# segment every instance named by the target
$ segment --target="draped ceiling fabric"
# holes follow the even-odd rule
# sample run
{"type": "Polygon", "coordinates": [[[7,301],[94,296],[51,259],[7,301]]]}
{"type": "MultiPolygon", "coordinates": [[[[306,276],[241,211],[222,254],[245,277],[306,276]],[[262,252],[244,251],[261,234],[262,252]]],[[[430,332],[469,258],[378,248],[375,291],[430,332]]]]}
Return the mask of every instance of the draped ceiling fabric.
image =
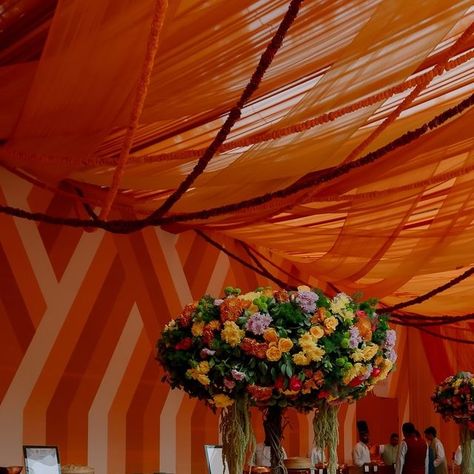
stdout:
{"type": "MultiPolygon", "coordinates": [[[[2,198],[3,203],[62,217],[85,216],[83,205],[100,210],[106,201],[127,133],[133,132],[133,145],[121,177],[110,218],[141,219],[158,209],[192,170],[238,100],[289,6],[288,0],[169,0],[168,5],[159,0],[8,0],[0,4],[0,163],[10,171],[1,173],[2,193],[16,183],[22,199],[2,198]],[[159,4],[166,10],[149,81],[144,81],[154,15],[159,4]],[[131,125],[137,91],[146,92],[136,131],[131,125]],[[17,183],[32,181],[33,197],[17,183]]],[[[412,131],[471,96],[474,91],[474,0],[305,0],[262,81],[220,151],[167,214],[173,216],[240,203],[338,169],[412,131]],[[312,127],[302,127],[303,121],[331,116],[312,127]]],[[[200,231],[252,264],[242,245],[256,253],[260,264],[291,285],[302,281],[329,291],[363,292],[364,296],[377,296],[387,307],[412,299],[452,280],[474,265],[474,111],[470,107],[409,143],[387,153],[378,160],[296,193],[209,217],[205,215],[164,227],[179,236],[181,260],[192,259],[185,247],[200,231]]],[[[409,395],[396,388],[384,388],[387,397],[399,393],[400,420],[409,397],[413,413],[426,413],[427,388],[454,370],[473,369],[473,346],[439,340],[439,336],[472,341],[470,321],[457,321],[445,326],[399,330],[407,342],[401,367],[410,368],[410,358],[417,358],[417,367],[430,366],[421,379],[410,373],[396,376],[393,387],[411,383],[409,395]],[[443,346],[433,359],[429,351],[443,346]],[[416,389],[425,394],[417,402],[416,389]]],[[[457,316],[473,312],[474,276],[407,309],[405,316],[457,316]]],[[[45,412],[60,403],[38,374],[38,385],[25,395],[25,432],[55,434],[66,439],[70,435],[32,415],[37,402],[45,412]]],[[[39,223],[59,281],[71,255],[55,246],[59,235],[72,247],[89,235],[65,227],[56,232],[39,223]]],[[[10,378],[21,372],[20,355],[26,349],[42,315],[27,309],[34,323],[12,354],[10,378]]],[[[145,310],[145,336],[152,345],[161,327],[145,310]]],[[[150,229],[126,238],[133,242],[145,238],[147,250],[158,242],[150,229]]],[[[184,272],[193,282],[192,296],[196,298],[208,286],[196,283],[190,262],[184,272]]],[[[160,325],[184,302],[167,295],[167,316],[160,316],[160,325]]],[[[36,253],[10,249],[34,267],[36,253]]],[[[20,288],[28,288],[12,262],[8,263],[20,288]]],[[[124,286],[137,276],[126,274],[128,262],[121,260],[124,286]]],[[[261,280],[246,277],[241,285],[245,291],[261,280]]],[[[7,327],[16,334],[24,331],[17,321],[7,327]]],[[[152,368],[137,384],[146,387],[152,368]]],[[[145,355],[133,353],[127,359],[144,361],[145,355]]],[[[85,431],[78,452],[87,451],[85,431]]],[[[38,301],[55,299],[37,291],[38,301]]],[[[128,255],[126,246],[117,245],[119,255],[128,255]]],[[[143,285],[156,268],[141,275],[143,285]]],[[[10,246],[5,236],[2,243],[5,256],[10,246]]],[[[9,297],[3,307],[18,308],[9,297]]],[[[137,395],[135,410],[144,417],[137,395]]],[[[55,383],[67,383],[59,371],[55,383]]],[[[134,470],[145,469],[142,465],[129,461],[134,470]]],[[[181,417],[195,409],[183,406],[181,417]]],[[[6,394],[10,382],[7,376],[2,389],[6,394]]],[[[179,285],[176,281],[167,288],[173,293],[179,285]]],[[[29,228],[15,220],[22,233],[29,228]]],[[[125,392],[122,400],[134,398],[125,392]]]]}

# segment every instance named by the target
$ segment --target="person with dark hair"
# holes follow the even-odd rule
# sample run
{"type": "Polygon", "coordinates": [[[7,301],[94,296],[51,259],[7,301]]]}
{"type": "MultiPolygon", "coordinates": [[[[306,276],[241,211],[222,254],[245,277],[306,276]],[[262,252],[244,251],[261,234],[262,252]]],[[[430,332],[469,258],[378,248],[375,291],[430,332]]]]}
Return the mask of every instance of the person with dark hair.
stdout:
{"type": "Polygon", "coordinates": [[[427,448],[426,444],[421,438],[416,436],[416,431],[415,426],[410,422],[402,424],[402,430],[404,438],[399,447],[395,469],[395,474],[425,474],[428,459],[427,448]]]}
{"type": "Polygon", "coordinates": [[[365,464],[371,463],[371,458],[369,446],[369,432],[367,423],[363,419],[356,422],[359,435],[359,439],[358,443],[354,446],[352,454],[353,460],[354,465],[361,467],[365,464]]]}
{"type": "Polygon", "coordinates": [[[395,465],[397,458],[399,439],[399,435],[396,433],[392,433],[390,436],[390,440],[388,444],[382,445],[380,447],[380,453],[383,461],[385,465],[391,466],[395,465]]]}
{"type": "Polygon", "coordinates": [[[448,474],[448,470],[446,457],[444,447],[441,441],[437,437],[437,433],[436,429],[432,425],[424,430],[425,437],[428,444],[428,474],[448,474]]]}

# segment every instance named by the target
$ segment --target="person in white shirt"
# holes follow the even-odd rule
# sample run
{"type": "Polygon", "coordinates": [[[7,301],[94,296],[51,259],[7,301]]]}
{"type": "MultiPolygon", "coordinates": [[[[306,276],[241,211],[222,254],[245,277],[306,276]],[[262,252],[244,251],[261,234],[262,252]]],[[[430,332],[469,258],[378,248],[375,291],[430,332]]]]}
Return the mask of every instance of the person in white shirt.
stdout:
{"type": "Polygon", "coordinates": [[[431,474],[430,471],[434,471],[434,474],[448,474],[448,470],[444,447],[441,441],[437,437],[437,431],[433,426],[429,426],[431,427],[426,428],[424,432],[426,441],[428,442],[429,456],[428,473],[431,474]]]}
{"type": "Polygon", "coordinates": [[[315,446],[312,447],[309,458],[310,456],[311,465],[314,466],[319,464],[323,464],[325,461],[325,454],[321,447],[315,446]]]}
{"type": "Polygon", "coordinates": [[[369,445],[369,433],[367,429],[367,431],[359,430],[359,442],[354,446],[352,454],[353,462],[355,466],[361,467],[365,464],[371,463],[371,457],[369,448],[368,443],[369,445]]]}
{"type": "Polygon", "coordinates": [[[380,446],[379,452],[385,465],[392,466],[396,463],[399,444],[399,435],[396,433],[392,433],[390,437],[390,443],[380,446]]]}

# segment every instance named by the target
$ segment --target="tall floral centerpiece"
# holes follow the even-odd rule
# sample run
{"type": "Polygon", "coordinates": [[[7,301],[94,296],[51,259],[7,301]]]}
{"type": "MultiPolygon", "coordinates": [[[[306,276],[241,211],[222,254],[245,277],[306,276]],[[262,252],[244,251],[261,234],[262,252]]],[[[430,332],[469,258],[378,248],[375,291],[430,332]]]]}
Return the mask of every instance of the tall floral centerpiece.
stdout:
{"type": "Polygon", "coordinates": [[[335,473],[337,467],[336,452],[338,436],[337,414],[340,403],[356,400],[364,396],[393,369],[395,359],[395,332],[389,328],[387,317],[376,314],[375,301],[357,302],[341,292],[331,299],[320,291],[300,286],[297,291],[273,290],[265,287],[243,295],[235,288],[227,288],[223,298],[216,298],[206,295],[197,302],[186,306],[178,316],[167,324],[157,345],[159,360],[165,371],[164,380],[173,387],[185,390],[190,396],[199,398],[213,409],[222,408],[221,429],[223,440],[223,453],[231,474],[241,474],[248,453],[254,441],[249,416],[249,406],[256,406],[264,410],[265,429],[272,441],[272,468],[274,473],[286,472],[282,459],[281,441],[282,431],[282,413],[286,408],[291,407],[303,412],[315,411],[314,423],[315,445],[329,449],[329,471],[335,473]]]}
{"type": "Polygon", "coordinates": [[[474,376],[469,372],[458,372],[460,373],[448,377],[440,384],[436,388],[432,398],[436,412],[441,414],[445,421],[451,420],[458,424],[460,428],[460,440],[462,452],[462,474],[474,474],[473,457],[474,453],[471,453],[472,444],[471,442],[474,429],[474,376]]]}

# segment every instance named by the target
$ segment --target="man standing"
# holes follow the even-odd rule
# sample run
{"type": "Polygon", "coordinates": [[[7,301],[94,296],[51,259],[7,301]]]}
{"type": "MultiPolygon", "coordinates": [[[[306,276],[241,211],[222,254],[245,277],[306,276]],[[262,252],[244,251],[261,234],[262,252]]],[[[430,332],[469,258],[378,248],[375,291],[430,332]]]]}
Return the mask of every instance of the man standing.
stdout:
{"type": "Polygon", "coordinates": [[[392,433],[390,437],[390,443],[380,446],[380,453],[383,461],[385,465],[390,466],[395,465],[397,459],[398,449],[399,437],[397,433],[392,433]]]}
{"type": "Polygon", "coordinates": [[[367,424],[365,421],[362,420],[357,422],[357,427],[359,434],[359,442],[354,446],[352,456],[354,465],[361,467],[365,464],[371,463],[371,459],[369,447],[369,432],[367,424]]]}
{"type": "Polygon", "coordinates": [[[416,430],[412,422],[403,423],[402,430],[405,439],[401,443],[398,452],[397,460],[395,468],[395,474],[425,474],[425,470],[427,463],[427,447],[425,443],[421,438],[416,436],[416,430]]]}
{"type": "Polygon", "coordinates": [[[444,447],[441,441],[437,438],[437,434],[436,430],[433,426],[429,426],[431,427],[426,428],[424,432],[428,444],[429,454],[428,469],[428,473],[434,472],[434,474],[448,474],[448,470],[444,447]]]}

